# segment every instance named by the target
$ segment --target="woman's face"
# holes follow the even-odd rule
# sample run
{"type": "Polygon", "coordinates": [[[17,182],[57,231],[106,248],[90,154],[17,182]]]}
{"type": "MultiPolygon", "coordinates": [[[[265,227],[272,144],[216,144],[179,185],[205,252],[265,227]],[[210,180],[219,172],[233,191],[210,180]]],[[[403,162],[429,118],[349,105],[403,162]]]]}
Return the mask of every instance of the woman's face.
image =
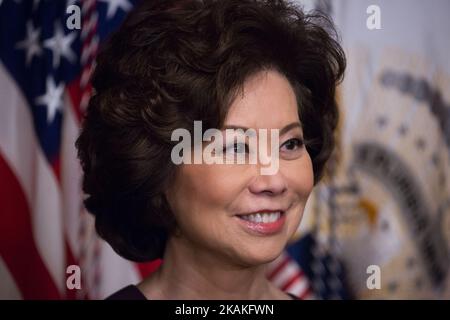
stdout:
{"type": "MultiPolygon", "coordinates": [[[[307,199],[313,187],[313,171],[310,156],[302,143],[303,135],[298,114],[296,98],[293,90],[287,79],[276,71],[261,72],[245,82],[243,95],[238,95],[230,108],[225,121],[225,127],[239,127],[257,129],[279,129],[279,169],[275,175],[262,175],[260,170],[262,165],[259,161],[255,164],[184,164],[178,167],[176,178],[167,193],[167,197],[178,224],[178,240],[194,248],[195,252],[202,250],[226,261],[245,266],[251,266],[270,262],[280,254],[299,225],[307,199]]],[[[245,152],[246,147],[234,146],[234,141],[224,141],[226,153],[245,152]]],[[[271,149],[269,133],[267,148],[271,149]]]]}

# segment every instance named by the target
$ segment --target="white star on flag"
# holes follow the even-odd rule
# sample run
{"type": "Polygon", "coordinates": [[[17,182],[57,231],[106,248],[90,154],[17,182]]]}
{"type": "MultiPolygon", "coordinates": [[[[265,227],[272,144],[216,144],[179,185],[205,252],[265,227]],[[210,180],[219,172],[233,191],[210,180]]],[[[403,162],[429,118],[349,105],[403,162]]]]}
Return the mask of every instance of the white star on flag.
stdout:
{"type": "Polygon", "coordinates": [[[47,123],[51,123],[54,119],[56,112],[62,108],[62,97],[64,90],[64,83],[60,83],[57,87],[54,80],[48,75],[46,82],[46,93],[43,95],[36,98],[36,105],[43,105],[47,107],[47,123]]]}
{"type": "Polygon", "coordinates": [[[116,13],[119,8],[120,8],[126,12],[130,10],[132,7],[132,5],[127,1],[129,0],[101,0],[99,1],[107,2],[108,6],[107,14],[107,18],[109,19],[115,16],[116,13]]]}
{"type": "Polygon", "coordinates": [[[25,39],[21,41],[16,44],[16,48],[21,49],[26,49],[26,64],[29,65],[32,60],[34,55],[39,56],[42,52],[42,48],[39,42],[40,34],[40,29],[33,28],[33,24],[30,20],[27,23],[27,34],[25,39]]]}
{"type": "Polygon", "coordinates": [[[48,49],[52,50],[53,60],[53,67],[58,68],[61,60],[61,56],[65,57],[68,61],[72,63],[75,61],[76,57],[74,53],[71,48],[71,43],[75,40],[76,36],[76,32],[70,32],[69,34],[65,35],[63,30],[60,24],[56,22],[55,28],[55,32],[53,37],[44,41],[44,47],[48,48],[48,49]]]}

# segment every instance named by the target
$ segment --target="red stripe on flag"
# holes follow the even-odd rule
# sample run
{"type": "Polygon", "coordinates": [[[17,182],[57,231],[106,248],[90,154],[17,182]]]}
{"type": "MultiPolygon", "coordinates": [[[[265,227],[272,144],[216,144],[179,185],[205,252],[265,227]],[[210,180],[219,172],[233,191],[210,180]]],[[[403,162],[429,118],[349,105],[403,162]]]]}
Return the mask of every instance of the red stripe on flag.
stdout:
{"type": "MultiPolygon", "coordinates": [[[[69,94],[71,102],[72,107],[78,123],[81,123],[83,118],[83,112],[80,108],[81,98],[83,94],[83,90],[80,87],[80,81],[81,75],[80,75],[74,80],[66,85],[66,89],[69,94]]],[[[90,83],[88,86],[90,90],[90,83]]]]}
{"type": "Polygon", "coordinates": [[[304,300],[313,293],[312,288],[308,286],[307,290],[304,291],[299,297],[300,300],[304,300]]]}
{"type": "Polygon", "coordinates": [[[272,280],[285,266],[289,263],[291,259],[287,256],[276,266],[276,268],[271,272],[270,273],[267,278],[270,280],[272,280]]]}
{"type": "Polygon", "coordinates": [[[58,182],[60,182],[61,176],[61,163],[59,155],[51,161],[51,166],[56,178],[58,182]]]}
{"type": "Polygon", "coordinates": [[[15,281],[24,299],[61,299],[60,294],[51,276],[41,258],[34,242],[32,229],[30,212],[26,198],[22,189],[14,174],[0,154],[0,196],[0,253],[15,281]]]}
{"type": "Polygon", "coordinates": [[[296,273],[293,277],[289,279],[281,286],[281,290],[285,291],[286,290],[294,283],[304,276],[304,275],[301,270],[300,272],[296,273]]]}

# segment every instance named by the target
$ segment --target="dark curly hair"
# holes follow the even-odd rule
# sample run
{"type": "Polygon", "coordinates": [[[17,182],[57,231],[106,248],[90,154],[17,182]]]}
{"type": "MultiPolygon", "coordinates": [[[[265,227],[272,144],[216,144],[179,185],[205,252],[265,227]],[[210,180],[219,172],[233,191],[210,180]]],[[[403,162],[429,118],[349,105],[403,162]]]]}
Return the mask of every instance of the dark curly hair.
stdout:
{"type": "Polygon", "coordinates": [[[176,225],[164,193],[176,169],[170,158],[172,147],[171,134],[174,129],[183,128],[192,131],[194,120],[203,120],[203,130],[222,127],[229,106],[243,87],[245,80],[262,70],[276,70],[288,79],[295,91],[307,149],[312,160],[315,184],[320,180],[325,164],[334,147],[334,131],[337,125],[338,115],[334,89],[343,76],[345,65],[345,56],[337,40],[335,29],[329,19],[319,13],[307,14],[293,4],[283,0],[146,0],[129,15],[118,31],[111,36],[100,51],[92,81],[95,92],[90,101],[81,132],[76,144],[84,173],[83,189],[87,196],[85,206],[96,218],[96,231],[123,257],[136,261],[147,261],[162,257],[168,237],[176,225]]]}

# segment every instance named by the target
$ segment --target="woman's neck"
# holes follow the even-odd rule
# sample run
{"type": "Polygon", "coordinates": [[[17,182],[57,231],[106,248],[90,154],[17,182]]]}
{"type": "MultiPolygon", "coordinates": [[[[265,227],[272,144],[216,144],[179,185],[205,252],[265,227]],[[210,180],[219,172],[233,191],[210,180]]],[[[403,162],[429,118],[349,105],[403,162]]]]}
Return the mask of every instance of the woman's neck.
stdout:
{"type": "Polygon", "coordinates": [[[167,244],[163,262],[160,268],[147,279],[142,282],[138,287],[149,299],[237,299],[241,300],[250,299],[289,299],[289,297],[271,284],[265,276],[265,265],[253,267],[248,267],[230,264],[227,258],[221,259],[206,250],[199,250],[197,246],[192,246],[187,242],[179,238],[171,238],[167,244]]]}

